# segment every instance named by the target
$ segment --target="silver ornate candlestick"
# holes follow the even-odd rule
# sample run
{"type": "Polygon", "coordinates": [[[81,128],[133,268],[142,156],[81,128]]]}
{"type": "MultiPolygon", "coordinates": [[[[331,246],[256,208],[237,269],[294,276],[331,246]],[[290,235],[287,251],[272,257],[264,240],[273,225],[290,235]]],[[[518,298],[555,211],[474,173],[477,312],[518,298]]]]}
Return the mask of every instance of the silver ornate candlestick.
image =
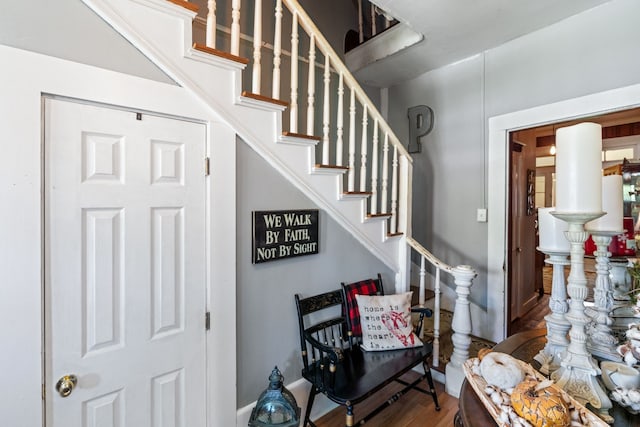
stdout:
{"type": "Polygon", "coordinates": [[[595,312],[592,317],[593,321],[593,326],[591,329],[588,344],[588,348],[592,355],[608,360],[621,361],[621,356],[616,352],[617,340],[614,336],[610,327],[613,323],[610,313],[613,307],[613,300],[611,280],[609,275],[610,269],[608,248],[613,236],[620,234],[622,231],[598,231],[592,230],[591,234],[597,249],[594,253],[596,257],[596,271],[597,273],[594,294],[595,312]]]}
{"type": "Polygon", "coordinates": [[[547,375],[557,370],[560,366],[561,356],[566,350],[569,344],[567,334],[571,326],[564,315],[568,312],[567,294],[566,292],[564,267],[569,264],[567,257],[570,253],[539,248],[537,249],[549,256],[544,262],[553,266],[553,271],[551,297],[549,301],[549,305],[551,313],[545,316],[547,331],[547,342],[545,347],[533,358],[541,364],[540,372],[547,375]]]}
{"type": "Polygon", "coordinates": [[[571,325],[569,333],[570,341],[566,351],[562,357],[560,368],[552,373],[551,377],[557,384],[561,388],[582,403],[588,403],[597,411],[599,416],[609,423],[614,420],[608,413],[612,404],[596,377],[602,373],[588,351],[587,344],[586,326],[590,320],[585,314],[584,301],[587,295],[587,282],[584,272],[584,243],[589,236],[584,227],[585,223],[602,216],[604,212],[584,213],[565,213],[555,211],[552,215],[568,223],[568,230],[566,236],[571,246],[570,252],[571,266],[567,289],[570,299],[570,306],[566,318],[571,325]]]}

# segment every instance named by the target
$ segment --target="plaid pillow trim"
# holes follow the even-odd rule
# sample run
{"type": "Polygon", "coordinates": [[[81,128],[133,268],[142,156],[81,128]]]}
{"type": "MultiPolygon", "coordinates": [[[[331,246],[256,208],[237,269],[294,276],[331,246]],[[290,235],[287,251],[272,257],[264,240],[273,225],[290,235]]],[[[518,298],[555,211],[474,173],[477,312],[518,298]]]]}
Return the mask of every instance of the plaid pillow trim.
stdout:
{"type": "Polygon", "coordinates": [[[359,312],[357,302],[355,296],[356,294],[363,295],[375,295],[379,293],[378,287],[375,279],[367,279],[362,281],[352,283],[344,286],[346,305],[345,303],[347,313],[345,313],[348,317],[351,328],[352,335],[355,337],[362,337],[362,331],[359,312]]]}

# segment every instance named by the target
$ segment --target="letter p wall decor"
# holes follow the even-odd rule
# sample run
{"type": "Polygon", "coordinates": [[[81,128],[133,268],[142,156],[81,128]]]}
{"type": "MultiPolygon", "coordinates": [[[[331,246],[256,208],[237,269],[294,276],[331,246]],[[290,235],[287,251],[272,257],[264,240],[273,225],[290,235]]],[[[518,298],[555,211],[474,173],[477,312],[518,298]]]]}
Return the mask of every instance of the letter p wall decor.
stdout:
{"type": "Polygon", "coordinates": [[[408,109],[409,127],[409,141],[407,149],[409,153],[417,153],[421,152],[421,146],[420,137],[427,135],[433,128],[434,122],[434,112],[430,107],[423,105],[418,105],[408,109]]]}

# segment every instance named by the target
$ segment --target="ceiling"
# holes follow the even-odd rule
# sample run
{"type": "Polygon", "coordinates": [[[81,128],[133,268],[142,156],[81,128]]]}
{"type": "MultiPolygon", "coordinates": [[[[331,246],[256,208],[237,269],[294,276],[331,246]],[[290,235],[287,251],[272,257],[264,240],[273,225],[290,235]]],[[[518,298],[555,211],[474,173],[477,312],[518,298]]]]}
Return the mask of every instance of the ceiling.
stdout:
{"type": "Polygon", "coordinates": [[[357,76],[359,80],[373,86],[386,87],[414,78],[428,71],[466,58],[557,22],[611,0],[370,0],[375,4],[415,31],[424,35],[424,40],[384,59],[377,61],[358,71],[357,76]]]}

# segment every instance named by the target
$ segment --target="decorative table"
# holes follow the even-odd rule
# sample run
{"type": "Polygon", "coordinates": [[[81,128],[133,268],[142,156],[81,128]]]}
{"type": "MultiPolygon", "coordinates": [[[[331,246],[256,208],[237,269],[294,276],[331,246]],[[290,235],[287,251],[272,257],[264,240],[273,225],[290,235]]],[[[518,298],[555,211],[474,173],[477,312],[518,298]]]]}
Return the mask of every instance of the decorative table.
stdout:
{"type": "MultiPolygon", "coordinates": [[[[546,345],[546,329],[537,329],[537,330],[521,332],[510,337],[495,346],[494,350],[509,354],[521,360],[531,364],[534,368],[539,369],[541,365],[532,358],[546,345]]],[[[462,385],[459,400],[459,411],[455,418],[454,423],[455,427],[485,427],[496,426],[495,422],[469,383],[465,380],[462,385]]],[[[632,415],[614,402],[610,413],[614,418],[614,427],[640,427],[640,415],[632,415]]]]}

